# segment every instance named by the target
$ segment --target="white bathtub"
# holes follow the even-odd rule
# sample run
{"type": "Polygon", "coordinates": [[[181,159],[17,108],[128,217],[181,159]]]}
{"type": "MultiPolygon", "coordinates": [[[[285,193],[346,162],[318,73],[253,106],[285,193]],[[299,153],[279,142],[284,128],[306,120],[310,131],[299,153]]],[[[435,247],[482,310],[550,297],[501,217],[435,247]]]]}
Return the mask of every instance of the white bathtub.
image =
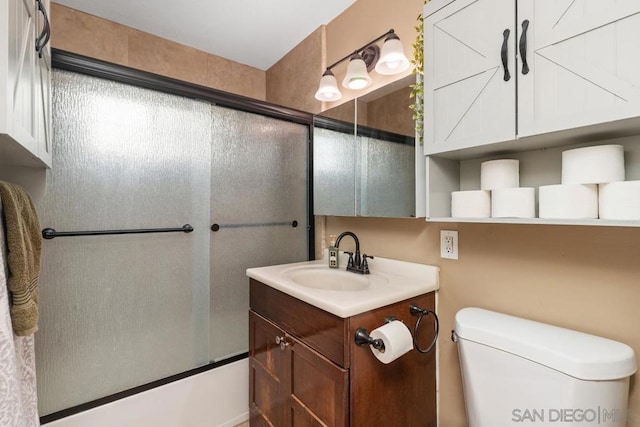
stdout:
{"type": "Polygon", "coordinates": [[[47,427],[147,427],[232,427],[249,419],[248,396],[248,358],[141,393],[65,418],[44,425],[47,427]]]}

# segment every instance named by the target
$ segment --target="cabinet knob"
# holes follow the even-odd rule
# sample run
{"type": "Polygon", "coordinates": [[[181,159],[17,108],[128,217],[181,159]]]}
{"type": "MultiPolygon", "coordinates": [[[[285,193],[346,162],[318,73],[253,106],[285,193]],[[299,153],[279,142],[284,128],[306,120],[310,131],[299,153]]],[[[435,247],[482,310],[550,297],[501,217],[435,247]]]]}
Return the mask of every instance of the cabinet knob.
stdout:
{"type": "Polygon", "coordinates": [[[277,345],[279,345],[281,350],[285,350],[288,345],[289,347],[290,343],[285,340],[285,337],[276,336],[275,341],[277,345]]]}

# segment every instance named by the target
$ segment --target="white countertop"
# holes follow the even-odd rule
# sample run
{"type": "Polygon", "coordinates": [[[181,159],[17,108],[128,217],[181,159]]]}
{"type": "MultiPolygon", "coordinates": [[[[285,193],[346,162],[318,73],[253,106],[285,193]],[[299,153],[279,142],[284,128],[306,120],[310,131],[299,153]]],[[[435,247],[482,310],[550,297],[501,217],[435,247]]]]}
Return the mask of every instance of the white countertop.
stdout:
{"type": "MultiPolygon", "coordinates": [[[[330,269],[326,259],[320,260],[247,269],[247,275],[252,278],[287,294],[340,317],[345,318],[391,304],[439,289],[439,267],[376,257],[368,261],[371,274],[365,275],[350,272],[346,274],[355,276],[354,280],[365,280],[369,283],[364,289],[354,290],[332,290],[309,287],[298,284],[291,277],[297,272],[304,270],[310,270],[340,273],[335,277],[339,280],[345,274],[344,265],[337,269],[330,269]]],[[[340,260],[342,264],[348,257],[341,253],[340,260]]]]}

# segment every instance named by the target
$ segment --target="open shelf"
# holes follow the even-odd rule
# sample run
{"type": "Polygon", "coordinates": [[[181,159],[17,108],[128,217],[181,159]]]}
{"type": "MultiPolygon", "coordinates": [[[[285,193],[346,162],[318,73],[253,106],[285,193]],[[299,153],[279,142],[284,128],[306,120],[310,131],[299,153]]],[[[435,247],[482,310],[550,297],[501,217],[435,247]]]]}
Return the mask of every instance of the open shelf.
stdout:
{"type": "Polygon", "coordinates": [[[554,219],[532,218],[465,218],[439,217],[431,217],[426,220],[432,222],[444,222],[467,223],[484,223],[507,224],[551,225],[555,225],[590,226],[602,226],[625,227],[640,227],[640,220],[629,221],[598,219],[571,220],[567,219],[554,219]]]}
{"type": "MultiPolygon", "coordinates": [[[[481,163],[488,160],[507,158],[520,160],[520,187],[536,187],[536,214],[538,210],[538,187],[546,185],[560,184],[562,171],[562,151],[574,148],[597,145],[618,144],[624,146],[626,180],[640,180],[640,136],[629,136],[593,142],[522,151],[515,150],[497,155],[487,156],[453,158],[448,154],[426,156],[427,195],[427,221],[434,222],[496,223],[515,224],[578,225],[586,225],[634,227],[640,226],[640,220],[627,221],[594,219],[579,220],[559,219],[524,218],[451,218],[451,191],[480,189],[480,173],[481,163]]],[[[523,147],[517,143],[519,150],[523,147]]]]}

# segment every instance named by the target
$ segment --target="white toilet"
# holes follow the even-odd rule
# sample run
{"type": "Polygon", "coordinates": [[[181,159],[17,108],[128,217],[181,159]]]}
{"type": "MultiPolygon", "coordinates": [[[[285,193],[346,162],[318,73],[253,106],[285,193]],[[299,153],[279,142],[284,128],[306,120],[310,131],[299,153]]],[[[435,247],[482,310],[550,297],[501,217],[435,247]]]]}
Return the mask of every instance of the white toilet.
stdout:
{"type": "Polygon", "coordinates": [[[629,377],[635,373],[637,366],[633,349],[627,345],[600,337],[477,308],[465,308],[456,313],[454,338],[457,342],[461,368],[467,417],[470,427],[537,426],[625,426],[629,387],[629,377]]]}

